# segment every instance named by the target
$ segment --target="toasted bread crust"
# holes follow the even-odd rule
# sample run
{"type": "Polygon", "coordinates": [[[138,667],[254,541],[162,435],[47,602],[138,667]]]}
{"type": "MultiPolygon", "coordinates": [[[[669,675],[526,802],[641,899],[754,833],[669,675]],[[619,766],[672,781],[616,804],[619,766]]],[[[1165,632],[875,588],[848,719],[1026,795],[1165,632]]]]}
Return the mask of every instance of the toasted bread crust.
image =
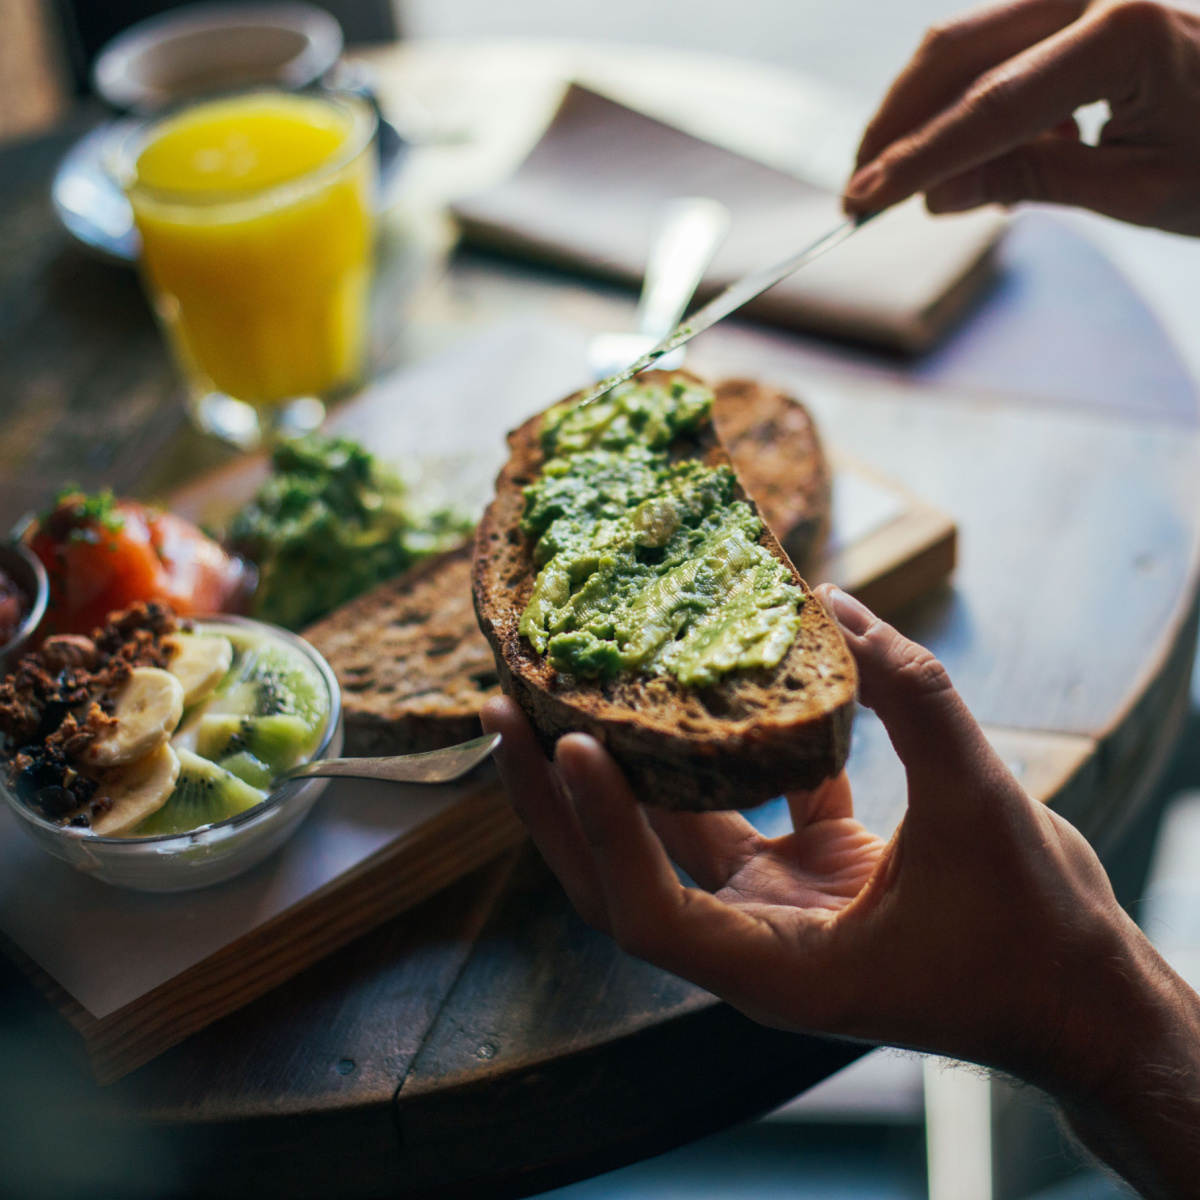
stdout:
{"type": "Polygon", "coordinates": [[[725,448],[746,491],[753,497],[759,512],[801,574],[817,566],[829,529],[831,513],[831,476],[816,427],[804,405],[778,388],[742,378],[723,381],[716,387],[713,420],[718,439],[725,448]]]}
{"type": "MultiPolygon", "coordinates": [[[[710,689],[685,689],[672,677],[623,675],[611,681],[584,681],[556,672],[517,632],[518,622],[534,586],[533,541],[520,530],[525,486],[538,476],[543,459],[538,436],[541,414],[508,436],[512,455],[498,479],[495,497],[477,531],[473,572],[475,607],[481,629],[495,652],[501,686],[527,713],[548,751],[565,732],[586,731],[607,746],[643,802],[671,809],[703,810],[748,807],[795,789],[810,789],[840,771],[848,754],[857,680],[854,663],[838,629],[816,599],[809,599],[801,611],[801,628],[783,661],[771,671],[740,672],[710,689]]],[[[710,465],[731,464],[710,426],[694,452],[710,465]]],[[[764,529],[760,542],[789,568],[798,587],[811,594],[772,533],[764,529]]],[[[738,497],[754,504],[738,487],[738,497]]]]}
{"type": "Polygon", "coordinates": [[[471,601],[471,542],[466,542],[369,591],[304,631],[304,635],[327,659],[342,685],[346,754],[360,756],[414,753],[456,744],[481,734],[479,714],[483,704],[500,690],[492,653],[478,629],[471,601]]]}

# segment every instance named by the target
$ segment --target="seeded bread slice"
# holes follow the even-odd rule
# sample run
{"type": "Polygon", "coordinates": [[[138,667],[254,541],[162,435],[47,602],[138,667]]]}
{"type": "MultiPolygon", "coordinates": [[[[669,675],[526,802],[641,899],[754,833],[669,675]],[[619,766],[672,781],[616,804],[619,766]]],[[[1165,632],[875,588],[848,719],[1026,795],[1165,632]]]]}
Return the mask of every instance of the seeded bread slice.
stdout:
{"type": "Polygon", "coordinates": [[[775,387],[748,380],[731,379],[716,386],[713,416],[717,437],[729,455],[740,480],[757,505],[759,513],[799,571],[803,574],[815,567],[829,530],[831,507],[831,477],[815,424],[805,406],[775,387]]]}
{"type": "MultiPolygon", "coordinates": [[[[838,629],[815,598],[803,604],[800,630],[782,662],[775,669],[738,672],[711,689],[689,689],[670,676],[644,677],[627,673],[607,681],[586,681],[555,671],[518,632],[518,622],[534,586],[533,541],[519,528],[524,509],[523,488],[537,478],[544,460],[538,437],[541,414],[509,435],[510,459],[497,480],[496,495],[477,531],[473,576],[476,614],[495,655],[502,688],[524,708],[548,750],[567,731],[586,731],[609,747],[641,801],[666,808],[700,811],[754,806],[791,789],[808,789],[839,772],[848,754],[857,680],[855,666],[838,629]]],[[[709,424],[691,453],[713,466],[731,463],[709,424]]],[[[809,591],[772,533],[765,529],[760,542],[791,570],[796,585],[809,591]]]]}
{"type": "Polygon", "coordinates": [[[433,558],[348,603],[305,631],[303,636],[322,653],[336,674],[342,687],[345,728],[345,753],[356,756],[403,754],[442,748],[480,735],[479,713],[485,700],[500,693],[493,653],[479,631],[471,601],[471,546],[470,542],[433,558]]]}

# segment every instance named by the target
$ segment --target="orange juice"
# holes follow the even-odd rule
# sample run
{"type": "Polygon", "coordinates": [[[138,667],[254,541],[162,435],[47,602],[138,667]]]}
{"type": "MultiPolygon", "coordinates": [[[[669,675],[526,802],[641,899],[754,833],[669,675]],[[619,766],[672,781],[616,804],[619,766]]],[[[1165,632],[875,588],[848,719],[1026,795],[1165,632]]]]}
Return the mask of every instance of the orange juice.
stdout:
{"type": "Polygon", "coordinates": [[[142,266],[194,393],[217,392],[260,407],[335,391],[360,377],[365,347],[372,241],[374,156],[369,145],[375,122],[366,107],[353,102],[278,93],[255,93],[199,104],[152,127],[139,153],[128,189],[143,242],[142,266]]]}

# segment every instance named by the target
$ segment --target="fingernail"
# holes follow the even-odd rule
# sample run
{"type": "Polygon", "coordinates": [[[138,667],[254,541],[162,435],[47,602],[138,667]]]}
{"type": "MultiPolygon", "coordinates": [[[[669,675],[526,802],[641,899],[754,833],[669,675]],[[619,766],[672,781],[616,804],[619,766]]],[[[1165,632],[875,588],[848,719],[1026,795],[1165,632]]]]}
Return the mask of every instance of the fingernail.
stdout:
{"type": "Polygon", "coordinates": [[[493,700],[486,701],[480,712],[480,720],[484,733],[489,734],[495,732],[498,721],[497,715],[493,713],[492,708],[493,700]]]}
{"type": "Polygon", "coordinates": [[[561,779],[573,801],[577,798],[580,791],[585,790],[590,781],[586,769],[580,771],[580,764],[567,746],[567,754],[563,753],[564,748],[563,743],[576,735],[568,734],[558,740],[555,746],[553,760],[561,779]]]}
{"type": "Polygon", "coordinates": [[[553,756],[555,763],[569,773],[574,769],[570,762],[571,757],[570,746],[579,744],[580,740],[588,735],[568,733],[559,738],[555,744],[553,756]],[[564,761],[563,751],[565,747],[567,754],[564,761]]]}
{"type": "Polygon", "coordinates": [[[880,160],[875,160],[855,173],[849,182],[844,193],[847,198],[856,199],[864,198],[874,191],[882,180],[884,173],[884,168],[880,160]]]}
{"type": "MultiPolygon", "coordinates": [[[[479,713],[484,734],[500,733],[504,719],[504,699],[496,697],[486,702],[479,713]]],[[[502,737],[500,741],[492,750],[492,757],[499,764],[503,761],[507,754],[508,747],[507,740],[502,737]]]]}
{"type": "Polygon", "coordinates": [[[825,594],[836,619],[843,629],[857,636],[864,635],[876,619],[873,613],[858,600],[836,587],[832,587],[825,594]]]}

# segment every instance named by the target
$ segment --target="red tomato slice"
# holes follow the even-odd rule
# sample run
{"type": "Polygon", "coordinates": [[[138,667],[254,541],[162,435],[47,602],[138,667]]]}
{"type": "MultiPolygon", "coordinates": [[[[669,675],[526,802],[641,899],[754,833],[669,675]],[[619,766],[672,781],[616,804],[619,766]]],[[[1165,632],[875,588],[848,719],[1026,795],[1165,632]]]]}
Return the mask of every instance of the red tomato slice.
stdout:
{"type": "Polygon", "coordinates": [[[220,611],[233,601],[243,583],[244,563],[228,554],[191,523],[173,515],[150,510],[133,501],[116,503],[117,527],[92,519],[74,522],[59,509],[30,538],[30,547],[45,565],[50,578],[50,604],[39,634],[70,633],[89,634],[113,613],[140,601],[160,600],[171,605],[181,615],[220,611]]]}
{"type": "Polygon", "coordinates": [[[170,513],[159,513],[152,517],[150,523],[151,537],[166,576],[167,599],[180,615],[222,612],[241,584],[244,568],[241,560],[232,557],[191,523],[170,513]]]}

